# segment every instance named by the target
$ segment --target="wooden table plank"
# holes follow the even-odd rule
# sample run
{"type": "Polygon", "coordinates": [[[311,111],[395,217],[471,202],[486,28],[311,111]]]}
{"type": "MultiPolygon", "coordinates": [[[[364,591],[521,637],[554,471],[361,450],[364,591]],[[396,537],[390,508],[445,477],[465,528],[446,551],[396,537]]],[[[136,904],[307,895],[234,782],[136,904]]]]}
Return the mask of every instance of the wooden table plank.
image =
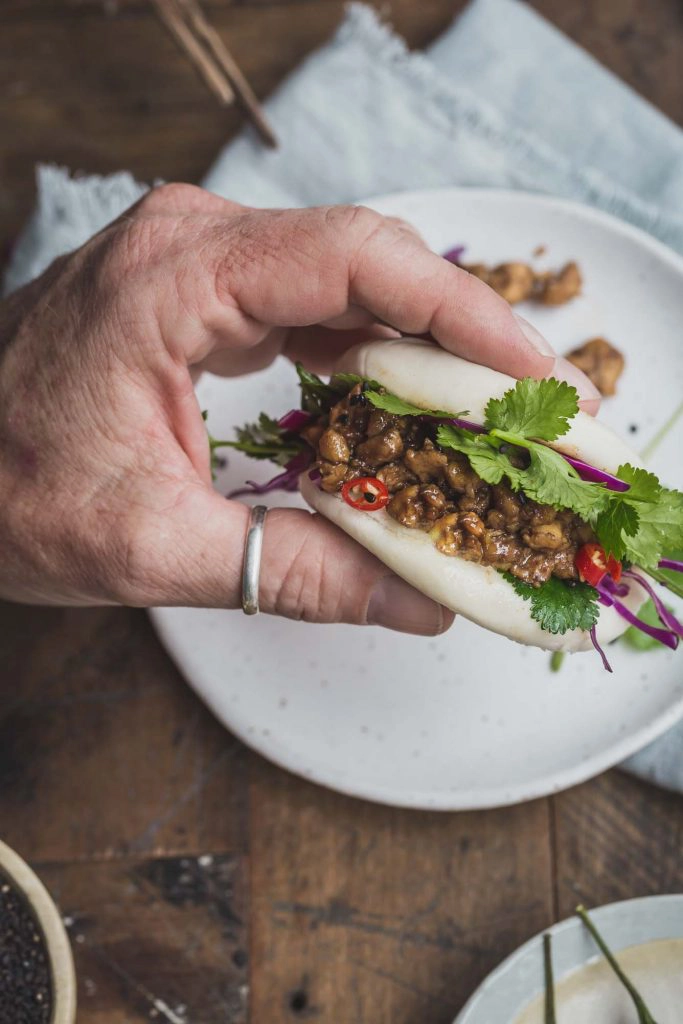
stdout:
{"type": "Polygon", "coordinates": [[[159,645],[144,612],[116,609],[71,610],[5,605],[0,608],[0,817],[3,839],[34,860],[70,860],[114,857],[130,852],[243,851],[246,843],[246,801],[243,747],[220,726],[186,686],[159,645]]]}
{"type": "Polygon", "coordinates": [[[78,1024],[181,1024],[240,1024],[246,1022],[248,984],[246,867],[243,858],[202,856],[198,857],[131,858],[103,863],[49,864],[35,866],[58,902],[70,933],[78,981],[78,1024]]]}
{"type": "Polygon", "coordinates": [[[252,965],[251,1020],[280,1024],[304,1015],[339,1024],[385,1021],[396,1024],[450,1022],[475,985],[506,954],[552,919],[552,878],[546,800],[483,814],[420,813],[377,806],[324,791],[257,760],[252,764],[250,792],[252,965]]]}
{"type": "Polygon", "coordinates": [[[660,789],[620,772],[614,771],[555,797],[555,846],[557,853],[558,911],[561,918],[570,915],[579,901],[591,906],[635,897],[668,892],[683,892],[683,797],[660,789]]]}
{"type": "MultiPolygon", "coordinates": [[[[12,0],[15,14],[7,13],[6,2],[0,10],[0,118],[5,142],[0,149],[0,245],[17,233],[30,210],[34,195],[34,164],[54,161],[76,170],[99,173],[128,168],[144,182],[159,178],[196,181],[202,177],[225,142],[245,123],[239,107],[221,109],[146,5],[107,16],[102,4],[70,7],[59,12],[51,8],[21,11],[12,0]]],[[[212,13],[212,19],[260,98],[269,94],[281,79],[310,52],[331,36],[343,14],[342,0],[321,3],[308,0],[291,1],[285,5],[224,7],[212,13]]],[[[407,33],[413,45],[421,46],[448,24],[455,8],[453,0],[396,0],[393,8],[399,28],[407,33]]]]}
{"type": "Polygon", "coordinates": [[[563,0],[533,0],[533,6],[561,30],[587,50],[598,60],[678,124],[683,124],[683,91],[681,73],[683,62],[683,5],[677,0],[592,0],[588,2],[567,2],[563,0]]]}

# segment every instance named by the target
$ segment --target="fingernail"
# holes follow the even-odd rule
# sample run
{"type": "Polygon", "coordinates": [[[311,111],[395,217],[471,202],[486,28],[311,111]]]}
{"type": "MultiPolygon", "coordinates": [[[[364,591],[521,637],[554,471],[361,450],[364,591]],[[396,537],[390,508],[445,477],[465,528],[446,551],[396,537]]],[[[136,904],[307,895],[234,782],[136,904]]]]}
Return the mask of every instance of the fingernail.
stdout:
{"type": "Polygon", "coordinates": [[[593,415],[597,412],[600,405],[601,395],[599,391],[586,375],[572,363],[563,357],[557,357],[552,372],[547,376],[553,376],[560,380],[564,380],[575,387],[579,395],[579,405],[585,411],[593,415]]]}
{"type": "Polygon", "coordinates": [[[378,582],[372,592],[368,606],[366,620],[369,625],[376,625],[410,634],[434,636],[443,632],[451,625],[453,615],[437,603],[417,591],[397,576],[386,576],[378,582]]]}
{"type": "Polygon", "coordinates": [[[513,314],[525,338],[534,349],[544,355],[549,355],[556,356],[552,346],[544,336],[528,321],[517,313],[513,314]]]}

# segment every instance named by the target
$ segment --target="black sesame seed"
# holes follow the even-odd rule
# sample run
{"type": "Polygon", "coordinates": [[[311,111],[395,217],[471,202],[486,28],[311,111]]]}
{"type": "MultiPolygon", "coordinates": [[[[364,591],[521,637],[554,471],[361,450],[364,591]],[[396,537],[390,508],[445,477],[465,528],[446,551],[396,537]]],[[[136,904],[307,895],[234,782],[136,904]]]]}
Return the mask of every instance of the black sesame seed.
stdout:
{"type": "Polygon", "coordinates": [[[52,991],[49,961],[44,939],[30,906],[22,894],[14,889],[9,878],[0,872],[0,1024],[48,1024],[52,1015],[52,991]]]}
{"type": "Polygon", "coordinates": [[[632,434],[637,432],[639,428],[637,424],[633,423],[629,425],[629,430],[632,434]]]}
{"type": "Polygon", "coordinates": [[[365,492],[364,495],[365,501],[370,504],[374,503],[376,499],[376,495],[371,492],[365,492]]]}

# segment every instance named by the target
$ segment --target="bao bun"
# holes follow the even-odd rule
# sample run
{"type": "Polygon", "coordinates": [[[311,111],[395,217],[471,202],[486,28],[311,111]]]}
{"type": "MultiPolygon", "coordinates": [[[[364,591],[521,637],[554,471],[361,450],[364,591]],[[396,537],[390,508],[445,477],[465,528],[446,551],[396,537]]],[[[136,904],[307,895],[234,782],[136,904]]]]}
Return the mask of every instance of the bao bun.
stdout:
{"type": "MultiPolygon", "coordinates": [[[[542,629],[529,615],[529,605],[495,569],[439,553],[427,533],[406,528],[390,517],[385,510],[369,513],[353,509],[337,495],[324,492],[303,473],[300,484],[302,494],[309,505],[336,524],[410,584],[448,608],[490,630],[524,644],[551,650],[579,651],[593,648],[589,634],[579,629],[556,636],[542,629]]],[[[421,407],[458,412],[468,410],[467,419],[483,423],[485,406],[491,397],[499,397],[516,384],[512,377],[461,359],[432,344],[414,339],[366,343],[348,351],[336,369],[379,381],[390,392],[421,407]]],[[[552,446],[613,474],[624,461],[639,467],[641,460],[616,434],[590,416],[579,411],[568,432],[552,446]]],[[[612,608],[602,607],[596,635],[603,645],[618,637],[628,625],[612,608]]],[[[636,613],[646,596],[635,584],[623,602],[636,613]]]]}

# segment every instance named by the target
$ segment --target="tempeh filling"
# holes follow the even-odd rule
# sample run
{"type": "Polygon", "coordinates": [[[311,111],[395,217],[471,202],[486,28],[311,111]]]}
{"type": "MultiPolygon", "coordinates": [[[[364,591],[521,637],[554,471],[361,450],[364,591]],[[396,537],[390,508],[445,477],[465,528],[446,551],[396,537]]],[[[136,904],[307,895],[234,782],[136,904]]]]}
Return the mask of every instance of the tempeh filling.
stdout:
{"type": "MultiPolygon", "coordinates": [[[[322,490],[336,494],[346,481],[372,475],[383,482],[391,497],[385,511],[405,527],[428,532],[439,552],[505,571],[536,587],[553,576],[566,580],[579,579],[574,563],[578,547],[595,539],[592,528],[573,512],[535,503],[503,482],[490,486],[475,473],[463,453],[438,448],[435,441],[437,424],[425,418],[396,416],[372,406],[359,383],[327,413],[310,424],[300,433],[316,450],[322,490]]],[[[514,452],[510,458],[525,459],[524,452],[514,452]]]]}

